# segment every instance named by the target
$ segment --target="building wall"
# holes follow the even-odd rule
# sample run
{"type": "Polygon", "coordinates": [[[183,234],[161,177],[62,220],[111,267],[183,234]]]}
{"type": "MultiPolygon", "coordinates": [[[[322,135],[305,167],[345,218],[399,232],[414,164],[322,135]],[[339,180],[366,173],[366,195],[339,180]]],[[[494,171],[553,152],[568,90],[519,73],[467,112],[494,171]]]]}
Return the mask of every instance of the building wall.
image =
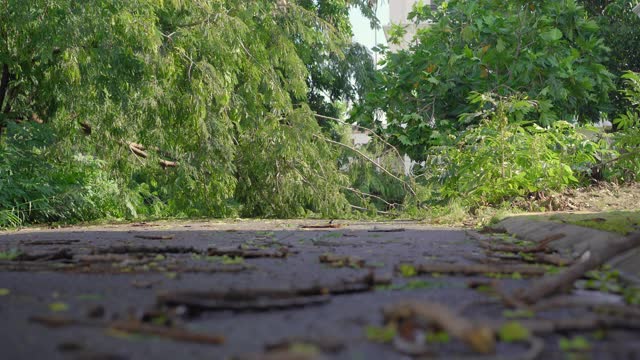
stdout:
{"type": "MultiPolygon", "coordinates": [[[[392,24],[396,24],[405,25],[407,31],[401,44],[399,45],[389,43],[389,47],[391,51],[399,50],[405,48],[413,38],[417,30],[416,26],[407,21],[407,16],[411,11],[414,4],[418,2],[418,0],[389,0],[389,13],[390,23],[384,26],[385,34],[388,38],[388,31],[392,24]]],[[[432,4],[432,0],[422,0],[425,5],[432,4]]]]}

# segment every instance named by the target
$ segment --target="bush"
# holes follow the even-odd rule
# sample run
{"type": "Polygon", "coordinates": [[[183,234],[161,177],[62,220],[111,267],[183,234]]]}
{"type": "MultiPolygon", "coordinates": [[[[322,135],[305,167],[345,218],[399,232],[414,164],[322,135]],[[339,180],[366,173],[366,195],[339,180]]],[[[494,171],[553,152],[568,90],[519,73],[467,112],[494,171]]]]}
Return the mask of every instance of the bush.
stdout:
{"type": "Polygon", "coordinates": [[[503,201],[541,191],[559,190],[588,179],[590,168],[596,163],[603,145],[589,139],[573,125],[563,121],[557,121],[546,127],[522,120],[527,114],[537,111],[538,103],[521,95],[503,98],[494,94],[483,94],[473,93],[469,102],[478,106],[480,111],[462,116],[478,118],[480,123],[461,132],[456,136],[450,135],[441,141],[443,145],[431,148],[427,154],[424,173],[427,181],[439,184],[436,188],[436,199],[447,201],[456,198],[462,199],[468,206],[485,205],[497,205],[503,201]]]}
{"type": "MultiPolygon", "coordinates": [[[[504,96],[522,93],[537,101],[537,112],[529,114],[528,119],[546,127],[558,119],[586,122],[599,120],[599,113],[609,108],[609,92],[613,90],[613,77],[604,64],[607,59],[608,49],[599,34],[598,23],[589,19],[584,9],[573,0],[553,1],[512,1],[482,0],[475,1],[451,0],[444,3],[433,13],[428,6],[416,6],[411,16],[418,27],[417,34],[406,50],[395,52],[386,51],[376,90],[369,94],[367,107],[356,113],[364,124],[370,123],[377,109],[386,112],[386,125],[378,123],[380,132],[388,135],[390,141],[415,160],[422,161],[432,143],[433,132],[457,132],[477,123],[476,118],[458,117],[473,110],[466,100],[471,92],[494,92],[504,96]]],[[[399,26],[391,30],[392,37],[401,38],[405,30],[399,26]]]]}
{"type": "Polygon", "coordinates": [[[620,91],[621,96],[631,105],[625,112],[620,114],[613,122],[616,126],[618,130],[613,135],[612,149],[615,155],[609,160],[601,166],[606,177],[611,180],[622,181],[636,181],[640,180],[640,73],[637,73],[629,71],[621,77],[626,87],[620,91]]]}
{"type": "Polygon", "coordinates": [[[125,216],[125,206],[118,186],[105,169],[104,162],[93,157],[81,154],[60,153],[50,128],[39,124],[22,124],[18,126],[9,124],[8,133],[12,135],[0,139],[0,186],[0,227],[18,226],[23,223],[64,222],[86,221],[102,218],[119,218],[125,216]]]}

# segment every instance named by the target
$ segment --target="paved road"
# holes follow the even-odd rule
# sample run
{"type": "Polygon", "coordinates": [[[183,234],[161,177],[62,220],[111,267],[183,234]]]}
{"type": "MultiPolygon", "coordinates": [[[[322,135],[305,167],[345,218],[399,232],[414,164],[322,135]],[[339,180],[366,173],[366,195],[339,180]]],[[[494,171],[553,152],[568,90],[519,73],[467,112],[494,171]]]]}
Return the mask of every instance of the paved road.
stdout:
{"type": "MultiPolygon", "coordinates": [[[[0,260],[0,359],[220,359],[263,353],[266,345],[300,337],[320,343],[301,352],[320,350],[325,358],[348,359],[404,359],[391,345],[372,342],[364,333],[367,326],[381,326],[383,322],[382,307],[409,299],[440,303],[473,319],[503,319],[504,309],[498,303],[487,304],[488,295],[467,286],[471,280],[488,280],[483,276],[424,275],[408,278],[393,270],[401,263],[440,263],[469,264],[482,262],[485,255],[477,242],[461,229],[434,229],[411,223],[353,223],[334,229],[301,229],[302,222],[243,222],[233,223],[202,222],[198,223],[162,223],[48,230],[28,230],[0,233],[0,253],[6,257],[23,254],[12,260],[0,260]],[[112,324],[148,324],[155,329],[167,324],[203,334],[224,336],[225,342],[218,345],[169,340],[164,336],[134,335],[112,324]],[[322,254],[331,257],[347,256],[345,267],[320,262],[322,254]],[[76,322],[53,328],[41,322],[56,320],[76,322]],[[292,289],[299,289],[297,298],[287,298],[292,289]],[[262,289],[262,295],[254,299],[257,289],[262,289]],[[390,280],[392,285],[380,285],[390,280]]],[[[633,333],[613,332],[607,341],[592,341],[594,358],[640,358],[640,346],[631,341],[633,333]]],[[[458,340],[434,347],[435,354],[450,358],[474,355],[458,340]]],[[[542,357],[563,359],[566,355],[558,349],[558,335],[544,337],[546,345],[542,357]]],[[[511,358],[526,349],[525,345],[498,343],[497,354],[511,358]]],[[[499,279],[502,288],[508,291],[526,285],[530,280],[499,279]]],[[[581,310],[563,311],[552,316],[581,316],[581,310]]]]}

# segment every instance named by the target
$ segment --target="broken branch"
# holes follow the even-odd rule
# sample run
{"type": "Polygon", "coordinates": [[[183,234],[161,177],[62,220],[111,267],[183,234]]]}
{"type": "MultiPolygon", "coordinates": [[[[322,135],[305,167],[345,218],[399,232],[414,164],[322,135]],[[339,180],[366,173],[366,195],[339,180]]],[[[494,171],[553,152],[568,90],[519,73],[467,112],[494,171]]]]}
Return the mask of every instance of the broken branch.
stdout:
{"type": "Polygon", "coordinates": [[[527,303],[532,304],[547,296],[570,286],[587,272],[595,269],[599,267],[616,256],[634,248],[640,246],[640,233],[636,232],[624,238],[620,241],[613,242],[605,246],[601,246],[597,251],[590,250],[578,261],[563,271],[556,275],[543,278],[529,286],[526,290],[522,291],[517,295],[519,299],[527,303]]]}
{"type": "Polygon", "coordinates": [[[428,264],[421,264],[414,266],[417,273],[419,274],[442,273],[453,273],[469,275],[487,274],[491,273],[510,274],[518,273],[522,275],[540,276],[546,273],[545,269],[539,266],[529,265],[503,265],[481,264],[460,264],[438,263],[432,263],[428,264]]]}
{"type": "Polygon", "coordinates": [[[417,196],[415,191],[411,185],[404,180],[395,175],[378,163],[359,150],[353,147],[343,143],[336,141],[314,134],[313,136],[327,142],[341,146],[351,150],[373,164],[382,171],[391,177],[400,182],[410,191],[413,196],[417,196]]]}
{"type": "Polygon", "coordinates": [[[445,306],[437,303],[408,301],[390,306],[383,309],[383,313],[386,324],[394,324],[398,329],[403,322],[414,321],[426,327],[433,327],[441,329],[454,336],[462,340],[468,345],[476,351],[483,354],[492,353],[495,349],[495,335],[493,330],[486,326],[475,324],[465,318],[458,315],[445,306]]]}

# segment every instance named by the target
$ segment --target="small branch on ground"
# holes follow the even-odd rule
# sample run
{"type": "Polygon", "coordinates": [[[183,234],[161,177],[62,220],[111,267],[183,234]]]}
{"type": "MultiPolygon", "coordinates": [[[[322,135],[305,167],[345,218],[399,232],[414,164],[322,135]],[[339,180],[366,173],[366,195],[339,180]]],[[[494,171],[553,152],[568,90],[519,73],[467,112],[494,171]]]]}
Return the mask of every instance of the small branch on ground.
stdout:
{"type": "Polygon", "coordinates": [[[58,328],[72,326],[85,326],[112,329],[123,332],[137,334],[152,335],[178,341],[203,344],[212,344],[216,345],[224,343],[225,339],[223,336],[198,333],[186,329],[175,327],[170,327],[147,324],[137,321],[120,321],[106,322],[94,320],[83,320],[59,316],[32,316],[28,320],[49,327],[58,328]]]}
{"type": "Polygon", "coordinates": [[[365,260],[361,258],[353,256],[344,256],[332,254],[324,254],[319,256],[319,261],[322,263],[326,263],[333,267],[348,267],[361,268],[365,266],[366,264],[365,260]]]}
{"type": "Polygon", "coordinates": [[[276,250],[272,250],[268,249],[264,250],[256,249],[244,249],[236,247],[230,248],[217,248],[213,247],[207,249],[207,254],[210,256],[228,256],[232,257],[253,258],[284,258],[288,256],[290,252],[287,247],[282,247],[276,250]]]}
{"type": "Polygon", "coordinates": [[[329,223],[330,224],[322,225],[301,225],[300,228],[303,229],[335,229],[340,228],[343,226],[341,224],[337,224],[329,223]]]}
{"type": "Polygon", "coordinates": [[[335,284],[321,285],[300,288],[282,289],[277,288],[273,289],[230,289],[226,291],[185,291],[167,292],[157,295],[157,304],[173,307],[178,306],[185,306],[196,311],[208,310],[212,311],[227,310],[257,310],[262,311],[323,304],[331,301],[331,295],[336,295],[371,291],[376,284],[375,274],[371,273],[363,277],[352,280],[344,280],[335,284]]]}
{"type": "Polygon", "coordinates": [[[108,327],[115,330],[129,333],[149,335],[157,336],[183,342],[203,344],[210,344],[217,345],[225,342],[225,337],[218,335],[212,335],[194,332],[186,329],[173,327],[167,327],[147,324],[136,321],[118,321],[110,323],[108,327]]]}
{"type": "Polygon", "coordinates": [[[495,332],[486,326],[476,324],[465,318],[460,316],[452,311],[446,306],[436,303],[410,301],[396,304],[384,308],[383,313],[386,325],[395,325],[395,328],[401,328],[404,323],[411,322],[437,328],[445,331],[449,334],[460,339],[477,352],[485,354],[494,352],[495,348],[495,332]]]}
{"type": "Polygon", "coordinates": [[[136,238],[154,240],[170,240],[174,238],[174,235],[135,235],[134,237],[136,238]]]}
{"type": "Polygon", "coordinates": [[[94,255],[107,254],[186,254],[190,253],[197,254],[201,254],[205,252],[192,247],[177,247],[173,246],[165,247],[130,246],[124,246],[113,246],[94,250],[90,253],[94,255]]]}
{"type": "Polygon", "coordinates": [[[575,281],[584,276],[586,272],[593,270],[601,266],[616,256],[634,248],[640,246],[640,233],[636,232],[619,241],[613,242],[605,246],[601,246],[596,252],[592,249],[587,252],[582,258],[559,274],[541,279],[521,291],[517,296],[521,300],[532,305],[545,297],[555,293],[563,289],[571,287],[575,281]]]}
{"type": "Polygon", "coordinates": [[[366,232],[377,233],[386,233],[399,232],[403,232],[406,230],[403,228],[395,228],[387,229],[375,228],[370,230],[369,230],[366,232]]]}
{"type": "Polygon", "coordinates": [[[495,274],[513,274],[518,273],[522,275],[537,276],[541,276],[545,274],[546,270],[540,266],[528,265],[517,265],[471,264],[430,263],[426,264],[413,265],[418,274],[445,273],[451,273],[468,275],[495,274]]]}
{"type": "Polygon", "coordinates": [[[55,252],[46,253],[38,254],[31,254],[23,253],[15,257],[14,261],[43,261],[65,260],[69,260],[73,259],[73,252],[68,249],[63,249],[55,252]]]}

